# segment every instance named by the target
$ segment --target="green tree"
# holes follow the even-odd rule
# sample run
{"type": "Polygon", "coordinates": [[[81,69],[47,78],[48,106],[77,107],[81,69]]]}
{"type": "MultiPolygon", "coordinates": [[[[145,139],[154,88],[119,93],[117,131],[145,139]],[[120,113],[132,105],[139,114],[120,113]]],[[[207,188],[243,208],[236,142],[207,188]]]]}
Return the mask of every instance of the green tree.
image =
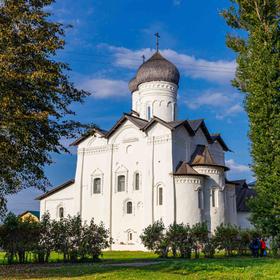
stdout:
{"type": "Polygon", "coordinates": [[[58,153],[68,151],[60,142],[61,138],[73,137],[84,128],[81,124],[70,119],[74,112],[68,107],[74,102],[80,102],[88,95],[85,91],[76,89],[69,79],[67,72],[69,68],[67,64],[61,62],[55,57],[57,50],[63,49],[65,44],[64,37],[64,26],[49,19],[50,14],[44,9],[55,1],[53,0],[2,0],[0,7],[0,159],[0,215],[4,213],[6,203],[5,197],[9,194],[15,193],[24,188],[31,187],[43,189],[50,184],[44,173],[43,167],[51,163],[50,153],[58,153]]]}
{"type": "Polygon", "coordinates": [[[15,214],[9,213],[4,220],[2,225],[0,227],[0,244],[1,248],[5,250],[7,259],[9,264],[15,261],[16,257],[21,264],[27,261],[27,253],[33,251],[37,245],[39,233],[39,224],[29,219],[23,221],[18,218],[15,214]]]}
{"type": "Polygon", "coordinates": [[[99,258],[102,252],[102,250],[107,249],[111,245],[112,241],[109,236],[109,230],[106,229],[103,223],[101,223],[98,225],[94,223],[94,219],[92,219],[89,225],[84,224],[83,229],[83,233],[81,245],[80,249],[80,253],[82,260],[87,255],[91,256],[93,261],[95,261],[99,260],[99,258]]]}
{"type": "Polygon", "coordinates": [[[162,221],[162,220],[158,221],[157,221],[145,228],[143,232],[140,236],[140,238],[143,244],[148,250],[152,250],[153,251],[161,257],[167,257],[168,255],[169,246],[169,242],[167,237],[165,233],[165,227],[162,221]]]}
{"type": "Polygon", "coordinates": [[[54,249],[54,245],[55,243],[53,239],[53,224],[51,220],[50,219],[50,215],[48,212],[44,214],[40,220],[39,225],[39,232],[38,241],[35,248],[34,252],[37,256],[37,261],[41,263],[46,262],[48,262],[51,251],[54,249]]]}
{"type": "Polygon", "coordinates": [[[203,248],[205,244],[208,240],[208,236],[209,232],[208,230],[207,223],[205,222],[201,223],[198,223],[193,225],[191,229],[191,233],[193,242],[193,248],[195,252],[195,258],[199,258],[199,254],[200,252],[203,248]]]}
{"type": "Polygon", "coordinates": [[[233,255],[233,251],[238,249],[239,241],[239,229],[238,227],[234,225],[228,224],[226,225],[222,224],[219,226],[215,228],[213,240],[216,245],[217,249],[221,250],[225,250],[227,256],[231,256],[233,255]]]}
{"type": "Polygon", "coordinates": [[[242,31],[245,36],[227,36],[227,45],[237,53],[237,66],[236,77],[232,84],[245,94],[245,108],[248,114],[250,126],[249,136],[252,143],[251,149],[251,153],[253,161],[252,167],[257,179],[256,187],[257,195],[250,203],[252,214],[252,222],[264,231],[272,236],[278,235],[280,231],[280,120],[280,8],[280,4],[279,0],[231,0],[232,6],[227,10],[222,13],[228,25],[233,28],[242,31]]]}

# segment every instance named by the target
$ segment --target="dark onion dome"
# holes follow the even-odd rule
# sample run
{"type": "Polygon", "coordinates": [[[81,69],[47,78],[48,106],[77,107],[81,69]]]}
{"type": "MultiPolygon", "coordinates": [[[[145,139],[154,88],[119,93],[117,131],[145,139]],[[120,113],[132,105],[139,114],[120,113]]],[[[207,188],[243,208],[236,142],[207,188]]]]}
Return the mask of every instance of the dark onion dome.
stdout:
{"type": "Polygon", "coordinates": [[[178,85],[180,77],[179,71],[175,65],[166,59],[158,52],[156,52],[145,62],[139,67],[136,77],[131,80],[129,84],[129,88],[132,92],[136,90],[140,84],[147,82],[156,81],[161,81],[170,82],[178,85]]]}
{"type": "Polygon", "coordinates": [[[135,77],[131,79],[129,83],[129,89],[131,93],[132,91],[132,93],[138,89],[138,85],[137,82],[136,77],[135,77]]]}

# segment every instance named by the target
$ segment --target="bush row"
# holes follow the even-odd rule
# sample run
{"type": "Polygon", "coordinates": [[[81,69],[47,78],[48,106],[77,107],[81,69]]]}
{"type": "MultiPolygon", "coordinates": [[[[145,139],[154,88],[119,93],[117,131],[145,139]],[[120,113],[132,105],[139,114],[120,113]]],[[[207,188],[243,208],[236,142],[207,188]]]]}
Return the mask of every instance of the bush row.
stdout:
{"type": "Polygon", "coordinates": [[[35,257],[35,261],[40,262],[48,262],[52,250],[63,254],[63,259],[65,262],[70,261],[74,262],[87,259],[90,255],[92,261],[98,260],[102,250],[108,248],[112,242],[109,236],[109,232],[102,223],[98,225],[94,223],[93,219],[87,224],[82,222],[80,216],[69,217],[58,220],[60,221],[51,220],[48,213],[43,216],[40,222],[35,222],[31,220],[20,220],[16,215],[9,213],[0,227],[0,246],[6,253],[6,257],[9,264],[15,261],[22,263],[26,262],[28,253],[32,252],[35,257]]]}
{"type": "Polygon", "coordinates": [[[198,259],[201,252],[202,252],[206,258],[214,257],[216,250],[223,250],[227,256],[231,256],[236,252],[241,255],[248,253],[250,243],[253,239],[261,236],[260,233],[255,230],[243,230],[233,225],[221,225],[217,227],[213,235],[210,234],[206,223],[198,223],[192,226],[174,223],[167,228],[166,229],[162,221],[158,221],[144,229],[143,233],[140,237],[144,245],[148,250],[152,250],[161,257],[167,257],[171,252],[174,257],[180,256],[182,258],[190,258],[193,252],[198,259]]]}

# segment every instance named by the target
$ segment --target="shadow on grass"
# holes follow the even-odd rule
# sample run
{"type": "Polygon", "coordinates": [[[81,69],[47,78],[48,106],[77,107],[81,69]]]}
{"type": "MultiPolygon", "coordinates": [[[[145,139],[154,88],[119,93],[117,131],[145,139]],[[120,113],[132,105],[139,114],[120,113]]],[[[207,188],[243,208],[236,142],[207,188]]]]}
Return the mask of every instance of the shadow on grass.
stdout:
{"type": "Polygon", "coordinates": [[[0,278],[9,279],[48,278],[48,279],[62,277],[68,278],[77,277],[101,276],[105,274],[114,275],[119,279],[123,276],[131,274],[140,276],[155,274],[179,275],[183,276],[202,273],[229,273],[229,276],[232,272],[241,273],[246,270],[255,271],[262,270],[262,266],[267,265],[279,264],[279,274],[280,272],[280,260],[268,258],[262,259],[254,259],[246,257],[230,258],[206,259],[191,260],[177,259],[169,259],[165,260],[157,259],[142,259],[138,262],[134,260],[135,265],[133,267],[130,262],[119,262],[118,266],[114,265],[118,262],[115,261],[110,264],[109,260],[104,262],[96,263],[72,264],[47,264],[43,265],[35,264],[0,266],[0,278]]]}

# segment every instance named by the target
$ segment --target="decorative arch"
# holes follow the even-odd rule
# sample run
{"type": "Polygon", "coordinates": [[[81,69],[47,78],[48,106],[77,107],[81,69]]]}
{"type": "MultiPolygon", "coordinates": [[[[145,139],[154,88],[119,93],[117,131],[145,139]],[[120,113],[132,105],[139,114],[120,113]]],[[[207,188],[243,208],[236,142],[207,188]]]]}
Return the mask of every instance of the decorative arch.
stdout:
{"type": "Polygon", "coordinates": [[[123,180],[123,175],[124,177],[124,190],[120,192],[126,191],[125,192],[129,191],[128,190],[128,169],[123,165],[121,165],[116,169],[115,174],[115,193],[119,192],[118,189],[120,182],[121,184],[120,179],[123,180]]]}
{"type": "Polygon", "coordinates": [[[156,204],[157,206],[161,206],[164,205],[164,194],[165,196],[164,192],[165,188],[163,183],[162,182],[158,182],[155,187],[156,200],[156,204]]]}
{"type": "Polygon", "coordinates": [[[98,168],[94,170],[91,175],[91,185],[90,183],[91,188],[90,189],[91,195],[99,194],[103,194],[104,177],[104,173],[98,168]],[[100,191],[97,191],[95,184],[97,183],[97,179],[100,179],[100,186],[97,188],[100,188],[100,191]]]}
{"type": "Polygon", "coordinates": [[[56,215],[58,219],[65,218],[65,208],[62,202],[61,202],[57,205],[56,210],[56,215]]]}
{"type": "Polygon", "coordinates": [[[142,181],[142,175],[140,171],[138,170],[136,170],[133,175],[133,190],[136,191],[141,191],[142,181]]]}
{"type": "Polygon", "coordinates": [[[123,215],[134,215],[135,213],[135,206],[132,199],[130,198],[128,198],[124,200],[123,203],[123,215]]]}

